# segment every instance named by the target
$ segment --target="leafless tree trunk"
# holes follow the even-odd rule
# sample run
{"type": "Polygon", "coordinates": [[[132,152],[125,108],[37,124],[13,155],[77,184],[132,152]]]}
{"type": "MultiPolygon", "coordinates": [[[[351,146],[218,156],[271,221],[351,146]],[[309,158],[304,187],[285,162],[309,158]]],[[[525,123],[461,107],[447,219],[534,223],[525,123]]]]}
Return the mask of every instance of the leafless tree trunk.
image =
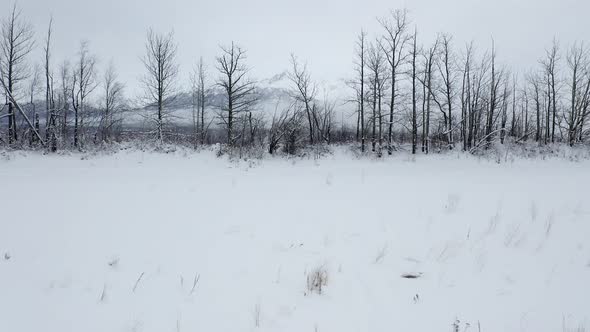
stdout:
{"type": "Polygon", "coordinates": [[[551,142],[554,143],[555,141],[556,113],[557,115],[556,97],[557,93],[556,82],[556,66],[558,61],[560,60],[559,55],[559,46],[557,40],[554,38],[552,46],[548,51],[547,49],[545,59],[541,61],[544,68],[547,79],[547,90],[549,106],[548,107],[549,112],[547,114],[547,129],[546,135],[551,137],[551,142]],[[551,126],[549,121],[551,115],[551,126]]]}
{"type": "Polygon", "coordinates": [[[516,137],[518,133],[517,132],[517,124],[518,124],[516,112],[516,108],[517,92],[516,88],[517,82],[517,78],[516,73],[513,77],[512,96],[512,114],[511,119],[510,132],[509,132],[511,137],[516,137]]]}
{"type": "Polygon", "coordinates": [[[445,134],[447,138],[447,143],[449,148],[452,149],[454,145],[453,136],[452,105],[453,107],[454,88],[455,74],[453,70],[455,66],[455,60],[452,52],[451,45],[452,36],[443,34],[440,40],[441,44],[441,50],[440,61],[436,62],[442,82],[441,92],[443,95],[443,102],[438,101],[435,99],[443,115],[445,127],[445,134]]]}
{"type": "Polygon", "coordinates": [[[165,34],[159,34],[149,29],[147,35],[147,40],[145,45],[146,53],[142,60],[147,72],[142,81],[145,89],[145,99],[148,106],[157,106],[157,113],[154,121],[156,128],[155,133],[159,142],[162,143],[164,139],[164,122],[167,116],[165,109],[170,98],[174,95],[176,82],[178,75],[178,66],[176,62],[177,46],[172,32],[165,34]]]}
{"type": "Polygon", "coordinates": [[[409,39],[407,32],[409,22],[407,16],[407,9],[395,10],[390,13],[391,18],[382,18],[378,20],[385,32],[383,49],[390,67],[391,92],[389,108],[388,135],[387,143],[388,145],[388,154],[391,155],[393,151],[393,121],[394,111],[397,93],[397,76],[400,71],[400,67],[404,62],[407,55],[403,53],[405,46],[409,39]]]}
{"type": "Polygon", "coordinates": [[[416,68],[417,46],[417,30],[415,30],[412,40],[413,46],[411,55],[412,59],[412,154],[416,154],[418,134],[417,117],[416,92],[416,68]]]}
{"type": "Polygon", "coordinates": [[[502,94],[501,114],[500,125],[501,126],[500,133],[500,143],[503,144],[505,139],[506,133],[507,114],[509,93],[508,90],[508,85],[509,83],[507,78],[504,84],[504,90],[502,94]]]}
{"type": "Polygon", "coordinates": [[[590,74],[588,71],[590,64],[590,60],[588,50],[581,44],[574,44],[569,51],[567,55],[567,64],[570,74],[570,108],[565,117],[565,121],[567,125],[568,133],[568,141],[569,145],[573,146],[578,138],[581,138],[581,129],[590,110],[590,74]]]}
{"type": "Polygon", "coordinates": [[[307,117],[309,130],[309,140],[310,144],[314,144],[314,139],[316,135],[314,129],[316,129],[314,123],[314,106],[317,90],[316,84],[311,81],[311,77],[306,64],[299,64],[294,54],[291,54],[291,62],[292,70],[289,74],[289,77],[295,86],[292,95],[295,100],[301,104],[305,111],[307,117]]]}
{"type": "MultiPolygon", "coordinates": [[[[357,101],[358,105],[358,121],[360,125],[360,132],[361,148],[361,152],[365,152],[365,116],[364,112],[365,100],[365,93],[364,89],[365,85],[365,60],[366,48],[365,44],[366,36],[366,32],[361,31],[357,39],[356,50],[356,58],[358,81],[357,83],[358,85],[357,101]]],[[[358,132],[356,136],[359,136],[358,132]]]]}
{"type": "Polygon", "coordinates": [[[44,48],[45,72],[46,85],[45,102],[46,109],[45,128],[46,134],[44,139],[48,140],[52,129],[50,129],[50,113],[53,112],[54,106],[53,95],[51,83],[52,78],[51,75],[50,60],[51,54],[50,49],[51,43],[52,29],[53,19],[51,18],[49,22],[44,48]]]}
{"type": "Polygon", "coordinates": [[[438,38],[425,55],[425,65],[423,87],[424,96],[423,111],[423,120],[422,143],[422,151],[428,155],[430,148],[430,117],[431,103],[433,94],[432,83],[432,72],[433,66],[436,61],[436,57],[438,50],[438,38]]]}
{"type": "Polygon", "coordinates": [[[206,103],[206,69],[201,56],[197,65],[194,69],[191,75],[191,87],[192,105],[193,127],[193,137],[195,148],[197,143],[204,144],[206,135],[205,118],[204,116],[206,103]]]}
{"type": "Polygon", "coordinates": [[[368,61],[367,65],[369,70],[370,93],[371,109],[372,113],[371,120],[371,141],[372,151],[375,152],[377,143],[377,126],[379,123],[381,114],[379,114],[380,108],[380,101],[382,93],[380,88],[383,86],[384,73],[385,65],[383,53],[377,44],[370,44],[368,52],[368,61]]]}
{"type": "Polygon", "coordinates": [[[70,66],[68,61],[64,61],[60,68],[61,92],[61,103],[60,110],[62,114],[62,122],[61,124],[62,138],[65,144],[68,140],[68,119],[69,107],[70,101],[69,101],[71,81],[70,70],[70,66]]]}
{"type": "Polygon", "coordinates": [[[74,147],[81,147],[80,141],[84,141],[84,122],[86,102],[87,96],[97,87],[95,76],[95,58],[89,54],[88,44],[85,40],[80,43],[79,56],[76,66],[72,75],[74,77],[73,84],[72,93],[74,113],[74,147]]]}
{"type": "MultiPolygon", "coordinates": [[[[29,103],[31,110],[30,115],[32,120],[33,119],[37,118],[37,114],[35,102],[35,99],[40,89],[40,69],[38,65],[35,65],[34,68],[33,73],[29,81],[28,91],[29,95],[29,103]]],[[[38,140],[35,134],[31,132],[29,136],[29,142],[31,146],[38,140]]],[[[36,124],[36,129],[39,129],[36,124]]]]}
{"type": "Polygon", "coordinates": [[[203,62],[202,58],[200,58],[198,69],[197,78],[198,76],[197,82],[198,82],[197,86],[198,90],[198,105],[200,112],[200,143],[203,144],[205,143],[205,139],[207,135],[207,129],[205,125],[205,117],[206,95],[207,88],[206,85],[206,69],[203,62]]]}
{"type": "Polygon", "coordinates": [[[234,131],[234,122],[241,113],[251,111],[258,100],[257,96],[255,83],[247,77],[249,70],[244,63],[246,59],[246,51],[236,45],[232,42],[230,47],[221,47],[222,55],[217,58],[218,70],[221,75],[217,83],[225,92],[225,104],[221,108],[220,118],[225,125],[227,130],[227,143],[231,148],[239,137],[236,137],[234,131]]]}
{"type": "Polygon", "coordinates": [[[534,100],[535,106],[536,127],[535,136],[535,141],[540,143],[541,139],[542,130],[541,121],[541,106],[539,80],[538,76],[534,74],[530,74],[528,77],[528,81],[532,88],[532,95],[534,100]]]}
{"type": "Polygon", "coordinates": [[[498,104],[498,90],[500,86],[501,82],[502,73],[497,73],[495,63],[495,58],[496,56],[494,43],[492,40],[491,63],[491,80],[490,89],[489,110],[487,115],[486,128],[486,140],[489,145],[494,135],[494,129],[496,117],[496,111],[498,104]]]}
{"type": "Polygon", "coordinates": [[[110,62],[105,72],[103,77],[104,107],[104,111],[102,115],[99,128],[101,133],[100,135],[102,140],[108,142],[111,140],[112,132],[113,128],[118,120],[115,118],[115,114],[119,113],[123,96],[123,84],[118,81],[118,76],[113,62],[110,62]]]}
{"type": "MultiPolygon", "coordinates": [[[[15,3],[10,13],[9,17],[2,22],[0,46],[0,76],[10,95],[15,98],[21,82],[28,77],[29,72],[27,67],[26,58],[33,48],[33,30],[30,24],[21,19],[21,13],[15,3]]],[[[8,104],[8,145],[15,143],[18,139],[17,134],[15,105],[11,101],[8,104]]]]}
{"type": "Polygon", "coordinates": [[[468,43],[465,47],[462,86],[461,98],[462,116],[462,128],[463,150],[468,152],[470,146],[473,124],[474,119],[472,105],[472,91],[471,87],[472,83],[471,77],[472,73],[473,43],[468,43]]]}
{"type": "Polygon", "coordinates": [[[522,100],[523,104],[522,109],[522,117],[524,122],[523,125],[524,130],[523,131],[523,140],[527,142],[529,135],[529,111],[528,113],[529,105],[529,101],[528,92],[526,88],[522,90],[522,100]]]}

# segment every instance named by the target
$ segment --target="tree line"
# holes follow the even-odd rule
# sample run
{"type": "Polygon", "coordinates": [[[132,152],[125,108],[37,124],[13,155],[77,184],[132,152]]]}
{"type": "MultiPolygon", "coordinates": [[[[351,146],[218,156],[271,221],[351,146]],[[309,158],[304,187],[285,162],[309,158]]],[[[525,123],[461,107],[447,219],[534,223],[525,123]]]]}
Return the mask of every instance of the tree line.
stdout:
{"type": "Polygon", "coordinates": [[[263,148],[272,154],[280,150],[292,154],[305,147],[343,142],[354,143],[363,152],[371,152],[381,156],[409,146],[412,153],[428,153],[435,149],[460,149],[471,152],[483,151],[493,144],[536,142],[541,145],[564,143],[572,146],[584,142],[589,132],[587,123],[590,110],[590,58],[588,49],[581,41],[564,48],[555,38],[540,58],[532,60],[530,70],[510,69],[498,61],[496,44],[490,39],[489,47],[479,50],[472,41],[459,46],[449,34],[441,33],[429,44],[420,43],[419,28],[412,23],[406,9],[393,10],[377,19],[380,29],[371,35],[362,29],[356,38],[350,78],[346,80],[351,98],[338,103],[326,94],[322,95],[305,62],[292,53],[287,77],[290,83],[288,103],[276,106],[274,113],[260,112],[262,100],[258,82],[251,77],[246,50],[234,42],[221,47],[210,71],[201,57],[191,72],[189,91],[192,122],[187,132],[180,131],[171,105],[183,90],[179,86],[178,47],[173,34],[147,30],[144,55],[140,57],[145,69],[141,80],[143,94],[132,99],[125,96],[125,88],[112,61],[100,74],[88,42],[82,40],[73,61],[64,60],[57,66],[52,56],[53,20],[49,20],[42,44],[43,58],[40,65],[30,66],[30,54],[36,46],[32,27],[15,4],[2,22],[0,41],[0,81],[5,103],[0,112],[0,144],[13,148],[43,147],[51,151],[70,148],[82,149],[89,144],[102,144],[135,136],[160,142],[176,141],[199,145],[222,143],[228,149],[263,148]],[[124,128],[123,119],[138,115],[144,119],[145,126],[124,128]]]}

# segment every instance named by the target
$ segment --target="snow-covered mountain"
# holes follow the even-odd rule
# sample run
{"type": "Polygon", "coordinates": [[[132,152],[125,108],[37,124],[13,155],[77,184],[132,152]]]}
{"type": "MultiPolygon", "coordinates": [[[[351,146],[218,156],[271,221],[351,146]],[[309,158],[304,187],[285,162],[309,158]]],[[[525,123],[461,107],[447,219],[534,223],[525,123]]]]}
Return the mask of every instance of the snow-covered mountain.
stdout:
{"type": "MultiPolygon", "coordinates": [[[[256,81],[257,91],[259,99],[254,111],[270,117],[273,113],[283,111],[289,107],[293,100],[293,84],[290,80],[286,71],[284,71],[270,77],[256,81]]],[[[352,105],[344,103],[351,91],[343,82],[329,83],[322,82],[317,84],[317,98],[320,103],[327,96],[336,106],[336,112],[339,114],[349,114],[353,112],[352,105]]],[[[187,124],[192,122],[192,96],[190,91],[184,91],[175,95],[169,102],[167,108],[174,116],[174,122],[180,124],[187,124]]],[[[208,89],[207,100],[207,108],[209,116],[213,116],[225,102],[224,92],[219,86],[214,86],[208,89]]],[[[125,121],[127,125],[136,124],[154,111],[153,107],[145,107],[125,116],[125,121]]],[[[338,115],[337,119],[343,118],[338,115]]]]}

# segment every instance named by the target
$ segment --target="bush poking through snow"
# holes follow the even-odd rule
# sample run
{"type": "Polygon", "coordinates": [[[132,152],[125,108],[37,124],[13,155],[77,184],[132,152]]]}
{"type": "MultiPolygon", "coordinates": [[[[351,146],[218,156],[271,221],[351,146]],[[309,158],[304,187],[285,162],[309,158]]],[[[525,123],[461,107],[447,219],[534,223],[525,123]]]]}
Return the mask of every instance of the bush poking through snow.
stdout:
{"type": "Polygon", "coordinates": [[[119,258],[117,257],[113,257],[108,263],[108,264],[111,268],[115,268],[117,267],[119,262],[119,258]]]}
{"type": "Polygon", "coordinates": [[[421,277],[422,276],[422,272],[418,272],[416,273],[405,273],[401,275],[402,278],[409,279],[417,279],[421,277]]]}
{"type": "Polygon", "coordinates": [[[452,325],[453,329],[453,332],[459,332],[460,328],[460,320],[457,318],[456,318],[452,325]]]}
{"type": "Polygon", "coordinates": [[[258,301],[255,305],[253,313],[253,315],[255,326],[256,328],[260,327],[261,315],[261,306],[259,302],[258,301]]]}
{"type": "Polygon", "coordinates": [[[146,272],[142,272],[139,276],[135,283],[133,288],[132,291],[134,294],[141,280],[145,273],[146,272]]]}
{"type": "Polygon", "coordinates": [[[312,294],[310,293],[316,292],[321,295],[323,287],[327,286],[328,274],[327,269],[323,266],[318,267],[312,271],[307,275],[307,293],[312,294]]]}
{"type": "Polygon", "coordinates": [[[190,291],[189,295],[192,295],[194,292],[200,279],[200,274],[196,273],[194,278],[193,281],[192,287],[190,291]]]}
{"type": "Polygon", "coordinates": [[[99,302],[104,302],[106,298],[106,282],[103,286],[101,294],[99,300],[99,302]]]}
{"type": "Polygon", "coordinates": [[[562,326],[562,328],[563,332],[585,332],[587,331],[583,323],[576,324],[578,325],[576,326],[570,326],[568,320],[567,322],[566,317],[563,317],[562,326]]]}
{"type": "Polygon", "coordinates": [[[381,263],[386,255],[387,253],[388,247],[386,243],[380,250],[379,250],[376,256],[374,263],[377,264],[381,263]]]}

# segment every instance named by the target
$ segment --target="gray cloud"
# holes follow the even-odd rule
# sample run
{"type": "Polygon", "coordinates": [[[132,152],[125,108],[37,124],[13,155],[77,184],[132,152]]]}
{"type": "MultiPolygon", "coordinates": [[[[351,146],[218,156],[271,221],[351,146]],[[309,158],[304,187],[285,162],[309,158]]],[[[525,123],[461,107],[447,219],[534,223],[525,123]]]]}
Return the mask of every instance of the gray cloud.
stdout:
{"type": "MultiPolygon", "coordinates": [[[[74,57],[80,40],[89,40],[91,49],[98,57],[101,65],[106,65],[112,58],[131,93],[136,93],[143,68],[139,59],[142,55],[146,29],[150,27],[163,32],[174,30],[179,49],[179,61],[185,82],[189,71],[200,55],[211,67],[219,45],[234,40],[247,49],[253,76],[264,78],[287,69],[289,56],[291,52],[308,61],[313,75],[320,80],[331,81],[346,77],[350,73],[355,36],[362,27],[374,35],[381,33],[374,17],[386,15],[389,9],[407,7],[412,20],[418,27],[420,42],[428,44],[439,31],[454,34],[457,47],[473,38],[481,49],[487,48],[493,35],[496,42],[499,60],[509,66],[527,68],[534,66],[555,35],[565,46],[575,40],[583,40],[590,26],[586,17],[590,9],[590,0],[419,0],[413,1],[379,0],[370,1],[302,0],[297,1],[257,0],[244,1],[236,0],[219,1],[157,0],[20,0],[18,4],[24,15],[35,27],[40,46],[50,15],[54,16],[54,63],[74,57]]],[[[41,61],[40,49],[31,59],[41,61]]],[[[6,2],[0,15],[4,16],[9,8],[6,2]]]]}

